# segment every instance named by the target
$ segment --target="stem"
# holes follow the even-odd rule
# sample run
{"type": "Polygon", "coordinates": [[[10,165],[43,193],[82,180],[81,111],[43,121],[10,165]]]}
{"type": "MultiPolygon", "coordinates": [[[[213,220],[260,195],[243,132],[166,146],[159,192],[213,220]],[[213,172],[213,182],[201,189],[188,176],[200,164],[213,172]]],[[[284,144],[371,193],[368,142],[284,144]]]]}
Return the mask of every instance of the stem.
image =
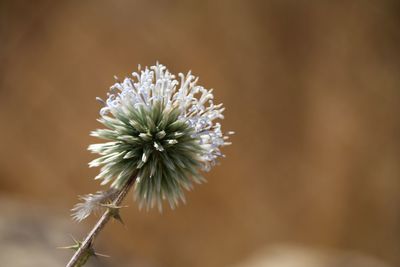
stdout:
{"type": "MultiPolygon", "coordinates": [[[[86,237],[67,265],[65,267],[78,267],[83,266],[89,257],[91,252],[91,247],[95,238],[101,231],[113,215],[111,209],[107,209],[86,237]]],[[[119,206],[127,194],[129,190],[133,185],[136,178],[136,174],[133,174],[126,183],[121,189],[117,196],[114,200],[112,204],[116,206],[119,206]]]]}

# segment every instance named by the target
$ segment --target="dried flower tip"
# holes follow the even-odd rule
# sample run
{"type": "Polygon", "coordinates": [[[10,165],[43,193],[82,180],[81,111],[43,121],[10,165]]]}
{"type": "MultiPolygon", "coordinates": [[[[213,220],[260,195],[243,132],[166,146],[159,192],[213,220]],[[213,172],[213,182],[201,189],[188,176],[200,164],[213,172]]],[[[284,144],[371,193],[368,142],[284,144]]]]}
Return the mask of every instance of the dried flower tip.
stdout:
{"type": "Polygon", "coordinates": [[[91,213],[100,211],[104,204],[109,203],[115,198],[118,192],[115,188],[111,188],[106,191],[100,191],[94,194],[90,194],[79,197],[84,202],[76,204],[72,210],[73,214],[72,215],[75,220],[80,222],[81,221],[88,217],[91,213]]]}

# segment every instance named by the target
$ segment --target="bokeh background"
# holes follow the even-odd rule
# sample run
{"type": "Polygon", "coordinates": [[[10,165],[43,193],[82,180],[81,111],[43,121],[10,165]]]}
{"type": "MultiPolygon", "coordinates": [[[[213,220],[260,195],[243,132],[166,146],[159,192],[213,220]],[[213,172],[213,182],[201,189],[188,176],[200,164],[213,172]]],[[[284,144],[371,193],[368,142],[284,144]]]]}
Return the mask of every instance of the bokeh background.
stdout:
{"type": "Polygon", "coordinates": [[[98,191],[101,187],[92,179],[99,171],[86,165],[94,157],[85,148],[96,140],[87,134],[100,125],[96,121],[100,106],[95,100],[96,95],[103,97],[114,82],[113,75],[123,78],[136,69],[138,64],[145,66],[159,61],[175,73],[193,71],[205,88],[214,88],[216,102],[223,102],[226,106],[224,130],[234,130],[233,145],[223,150],[227,156],[212,172],[205,174],[209,182],[188,193],[188,203],[173,211],[166,209],[163,214],[139,211],[131,196],[124,202],[131,206],[123,211],[126,227],[111,222],[96,242],[96,249],[113,257],[90,260],[91,266],[201,267],[289,267],[363,267],[400,266],[400,1],[261,1],[108,1],[104,0],[80,1],[1,1],[0,6],[0,258],[3,266],[64,266],[73,252],[55,249],[70,242],[69,233],[79,238],[94,224],[96,217],[79,224],[71,222],[69,209],[77,202],[77,195],[98,191]]]}

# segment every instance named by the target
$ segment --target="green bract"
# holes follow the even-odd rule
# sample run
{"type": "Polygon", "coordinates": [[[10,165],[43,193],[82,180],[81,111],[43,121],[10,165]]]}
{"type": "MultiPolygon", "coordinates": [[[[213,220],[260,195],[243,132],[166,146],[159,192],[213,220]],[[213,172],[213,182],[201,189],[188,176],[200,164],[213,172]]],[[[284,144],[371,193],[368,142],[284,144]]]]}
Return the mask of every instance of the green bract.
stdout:
{"type": "Polygon", "coordinates": [[[110,142],[90,145],[89,150],[102,156],[88,164],[92,167],[102,166],[100,174],[95,179],[103,179],[102,185],[112,180],[112,187],[119,188],[133,175],[137,175],[137,181],[135,185],[135,195],[141,206],[145,203],[147,207],[153,206],[156,201],[161,208],[161,198],[167,198],[172,208],[178,203],[178,198],[184,201],[183,188],[191,190],[193,181],[200,183],[203,179],[198,171],[201,166],[199,156],[202,152],[202,148],[199,144],[198,139],[194,137],[194,130],[183,120],[179,119],[180,112],[177,107],[166,109],[164,104],[159,101],[150,107],[141,105],[137,108],[128,108],[118,114],[117,118],[103,116],[99,121],[108,128],[94,131],[92,135],[110,142]]]}

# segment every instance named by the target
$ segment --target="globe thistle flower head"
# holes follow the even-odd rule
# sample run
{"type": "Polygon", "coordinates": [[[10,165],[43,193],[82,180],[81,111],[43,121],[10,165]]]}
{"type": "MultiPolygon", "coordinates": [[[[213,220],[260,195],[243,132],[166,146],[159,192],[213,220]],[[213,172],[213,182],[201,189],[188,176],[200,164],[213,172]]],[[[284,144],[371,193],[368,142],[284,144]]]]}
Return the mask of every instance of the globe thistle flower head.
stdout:
{"type": "MultiPolygon", "coordinates": [[[[216,163],[218,158],[223,156],[220,147],[230,144],[227,140],[230,133],[223,135],[220,124],[214,121],[223,118],[222,113],[224,109],[222,104],[214,105],[212,90],[208,90],[197,84],[198,79],[189,72],[187,75],[179,74],[180,81],[162,65],[158,63],[154,66],[141,70],[139,65],[139,73],[134,72],[130,78],[125,78],[122,82],[118,82],[112,86],[105,101],[98,99],[104,106],[100,111],[99,121],[107,128],[93,131],[90,135],[106,140],[108,142],[90,145],[88,150],[101,156],[89,163],[89,167],[101,167],[101,171],[95,179],[100,179],[102,184],[111,183],[111,188],[121,188],[132,175],[136,175],[134,194],[140,206],[152,207],[156,204],[161,210],[163,198],[167,200],[173,209],[180,200],[185,201],[183,189],[191,190],[193,183],[201,183],[205,179],[200,175],[199,170],[209,171],[216,163]]],[[[81,212],[80,219],[90,212],[81,212]]],[[[76,212],[83,209],[76,207],[76,212]]]]}

